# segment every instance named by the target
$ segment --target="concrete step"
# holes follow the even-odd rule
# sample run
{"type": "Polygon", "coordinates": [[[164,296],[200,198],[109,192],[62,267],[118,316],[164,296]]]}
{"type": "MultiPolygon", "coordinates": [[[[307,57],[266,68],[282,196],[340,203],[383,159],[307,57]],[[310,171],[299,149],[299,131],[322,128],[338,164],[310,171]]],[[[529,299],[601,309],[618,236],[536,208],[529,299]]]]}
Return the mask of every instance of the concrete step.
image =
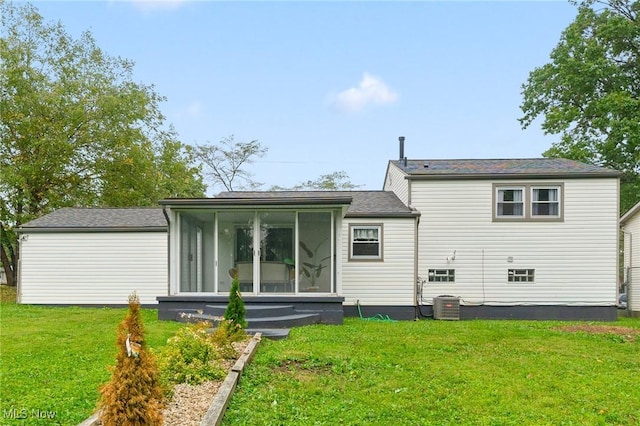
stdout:
{"type": "Polygon", "coordinates": [[[261,328],[273,329],[284,328],[290,328],[300,326],[315,324],[319,322],[321,316],[317,313],[309,313],[307,314],[296,314],[272,317],[250,318],[252,319],[247,318],[248,328],[252,329],[261,328]]]}
{"type": "Polygon", "coordinates": [[[197,312],[184,312],[176,317],[176,321],[184,323],[195,323],[200,322],[207,321],[214,325],[218,323],[219,321],[223,319],[222,316],[218,316],[207,314],[202,313],[197,312]]]}
{"type": "MultiPolygon", "coordinates": [[[[245,316],[249,322],[249,320],[255,318],[274,317],[292,315],[297,313],[292,305],[257,305],[245,304],[245,316]]],[[[227,306],[225,305],[206,305],[204,313],[215,316],[223,316],[227,306]]]]}
{"type": "Polygon", "coordinates": [[[287,338],[291,330],[287,328],[274,329],[266,328],[251,328],[246,330],[247,335],[254,335],[258,332],[262,333],[262,338],[268,338],[274,340],[279,340],[287,338]]]}

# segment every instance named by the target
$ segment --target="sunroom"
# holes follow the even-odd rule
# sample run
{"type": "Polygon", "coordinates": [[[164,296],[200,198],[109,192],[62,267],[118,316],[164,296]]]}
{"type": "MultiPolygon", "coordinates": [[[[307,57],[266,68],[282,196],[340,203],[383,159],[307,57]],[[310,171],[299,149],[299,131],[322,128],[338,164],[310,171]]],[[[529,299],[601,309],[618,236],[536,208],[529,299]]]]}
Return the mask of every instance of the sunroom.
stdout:
{"type": "Polygon", "coordinates": [[[201,296],[228,295],[233,278],[237,276],[243,297],[259,296],[334,295],[339,293],[339,268],[341,228],[342,221],[352,197],[327,193],[313,193],[302,196],[298,193],[263,193],[259,196],[233,192],[207,199],[168,199],[162,201],[169,224],[169,295],[201,296]]]}

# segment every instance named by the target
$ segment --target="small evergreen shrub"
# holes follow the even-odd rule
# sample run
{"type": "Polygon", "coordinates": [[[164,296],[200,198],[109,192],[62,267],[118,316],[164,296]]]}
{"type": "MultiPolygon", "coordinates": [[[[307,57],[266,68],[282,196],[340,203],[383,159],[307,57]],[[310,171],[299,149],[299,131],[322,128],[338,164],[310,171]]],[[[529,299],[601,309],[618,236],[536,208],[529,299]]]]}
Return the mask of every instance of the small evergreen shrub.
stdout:
{"type": "MultiPolygon", "coordinates": [[[[230,291],[228,304],[224,314],[224,319],[230,321],[240,328],[244,329],[247,327],[245,306],[244,305],[239,288],[239,281],[236,273],[233,278],[232,285],[230,291]]],[[[229,328],[230,331],[236,331],[232,328],[229,328]]]]}
{"type": "Polygon", "coordinates": [[[210,380],[216,380],[224,377],[226,373],[221,363],[221,351],[212,340],[208,332],[210,325],[207,321],[198,323],[189,324],[178,330],[175,336],[169,339],[167,344],[158,354],[158,361],[163,385],[170,387],[178,383],[198,384],[210,380]]]}
{"type": "Polygon", "coordinates": [[[134,292],[129,298],[129,311],[124,320],[118,325],[116,344],[118,351],[116,358],[117,364],[112,370],[111,380],[100,389],[101,397],[98,405],[101,410],[100,420],[104,426],[129,425],[161,425],[163,421],[163,391],[154,355],[147,349],[144,337],[144,331],[140,311],[140,301],[134,292]]]}

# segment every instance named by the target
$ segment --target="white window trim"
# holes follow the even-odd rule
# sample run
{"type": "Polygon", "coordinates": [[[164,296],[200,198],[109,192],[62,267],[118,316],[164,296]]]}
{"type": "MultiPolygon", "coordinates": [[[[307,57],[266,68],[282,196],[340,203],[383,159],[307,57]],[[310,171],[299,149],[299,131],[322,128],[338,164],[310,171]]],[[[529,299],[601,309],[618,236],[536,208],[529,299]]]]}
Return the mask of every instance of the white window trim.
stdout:
{"type": "Polygon", "coordinates": [[[438,268],[428,269],[428,283],[455,283],[455,269],[447,268],[438,269],[438,268]]]}
{"type": "Polygon", "coordinates": [[[529,192],[530,198],[531,213],[531,217],[537,219],[541,218],[546,219],[557,219],[562,217],[562,188],[558,185],[546,185],[542,186],[538,185],[532,185],[529,192]],[[558,208],[558,215],[537,215],[533,214],[533,203],[546,204],[557,204],[558,208]],[[540,189],[546,190],[555,189],[557,192],[557,201],[538,201],[534,200],[534,191],[537,190],[542,190],[540,189]]]}
{"type": "Polygon", "coordinates": [[[509,268],[507,272],[507,281],[510,283],[520,284],[521,283],[535,283],[535,268],[509,268]]]}
{"type": "Polygon", "coordinates": [[[494,213],[496,218],[510,220],[520,220],[525,218],[526,212],[527,199],[526,194],[526,188],[523,186],[496,186],[494,192],[495,201],[494,204],[494,213]],[[518,215],[498,215],[499,207],[498,209],[499,203],[508,204],[512,204],[514,205],[518,203],[522,204],[522,214],[518,215]],[[522,195],[522,200],[519,202],[508,202],[500,201],[499,197],[500,191],[520,191],[522,195]]]}
{"type": "Polygon", "coordinates": [[[349,261],[383,261],[383,224],[366,224],[349,224],[349,261]],[[357,229],[377,229],[378,233],[378,255],[354,255],[353,250],[354,244],[356,244],[354,240],[354,231],[357,229]]]}

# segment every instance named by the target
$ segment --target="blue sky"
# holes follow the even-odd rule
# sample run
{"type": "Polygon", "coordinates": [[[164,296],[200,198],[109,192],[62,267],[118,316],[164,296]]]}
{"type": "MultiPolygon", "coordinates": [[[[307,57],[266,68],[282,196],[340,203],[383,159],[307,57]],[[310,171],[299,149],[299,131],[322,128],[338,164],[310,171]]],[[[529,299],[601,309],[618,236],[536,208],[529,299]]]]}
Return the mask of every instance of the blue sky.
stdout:
{"type": "Polygon", "coordinates": [[[253,166],[256,179],[269,185],[288,186],[342,169],[364,189],[381,189],[388,160],[398,158],[398,136],[406,136],[405,153],[410,159],[463,158],[538,158],[558,137],[543,135],[538,123],[524,131],[519,127],[521,88],[531,70],[546,63],[564,28],[576,17],[576,8],[565,1],[423,2],[326,2],[110,1],[60,2],[33,2],[47,21],[60,20],[70,34],[76,36],[89,29],[105,52],[135,61],[134,80],[155,86],[156,91],[168,99],[161,108],[183,142],[205,144],[232,135],[239,141],[259,140],[270,152],[253,166]]]}

